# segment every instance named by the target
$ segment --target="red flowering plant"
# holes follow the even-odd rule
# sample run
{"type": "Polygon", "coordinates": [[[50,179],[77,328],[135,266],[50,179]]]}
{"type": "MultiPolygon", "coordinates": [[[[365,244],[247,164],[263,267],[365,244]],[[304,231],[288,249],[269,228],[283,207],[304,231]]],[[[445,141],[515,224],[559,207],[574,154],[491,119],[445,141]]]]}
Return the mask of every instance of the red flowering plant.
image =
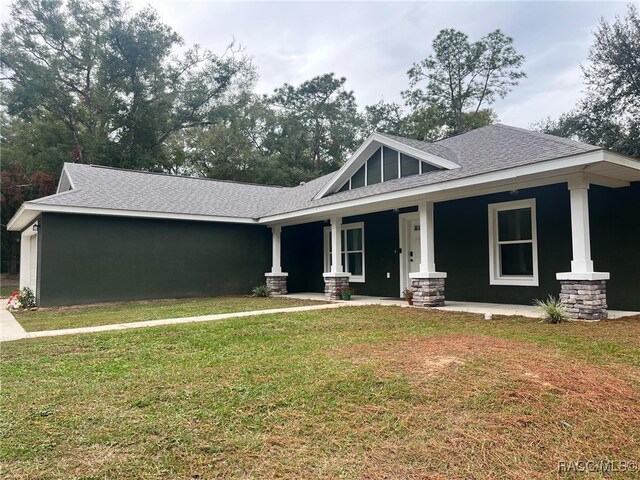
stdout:
{"type": "Polygon", "coordinates": [[[35,296],[33,292],[30,288],[25,287],[20,290],[13,291],[7,302],[7,307],[11,310],[16,310],[22,308],[30,308],[36,306],[35,296]]]}
{"type": "Polygon", "coordinates": [[[7,302],[7,307],[11,310],[16,310],[20,308],[21,308],[20,296],[20,292],[18,290],[14,290],[11,294],[7,302]]]}

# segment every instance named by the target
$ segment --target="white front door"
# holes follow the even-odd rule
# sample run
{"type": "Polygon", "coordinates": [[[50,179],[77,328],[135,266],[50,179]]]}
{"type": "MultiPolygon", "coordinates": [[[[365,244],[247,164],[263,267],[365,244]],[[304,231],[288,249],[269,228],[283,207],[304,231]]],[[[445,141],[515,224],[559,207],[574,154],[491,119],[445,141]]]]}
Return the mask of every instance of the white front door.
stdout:
{"type": "Polygon", "coordinates": [[[400,257],[400,293],[402,297],[402,291],[410,286],[410,282],[409,273],[417,272],[420,270],[421,256],[420,227],[419,215],[417,211],[400,215],[399,228],[400,246],[401,250],[400,257]]]}

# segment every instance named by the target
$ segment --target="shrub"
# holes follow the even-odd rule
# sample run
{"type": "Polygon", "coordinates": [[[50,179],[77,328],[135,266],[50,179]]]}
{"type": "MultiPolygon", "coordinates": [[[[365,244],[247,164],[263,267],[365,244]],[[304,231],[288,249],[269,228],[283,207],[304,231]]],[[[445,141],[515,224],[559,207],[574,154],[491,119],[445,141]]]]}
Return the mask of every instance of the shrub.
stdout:
{"type": "Polygon", "coordinates": [[[269,295],[269,291],[266,284],[265,284],[254,287],[252,290],[252,296],[255,297],[268,297],[269,295]]]}
{"type": "Polygon", "coordinates": [[[19,300],[22,308],[30,308],[36,306],[35,296],[33,291],[29,287],[25,287],[20,290],[20,295],[19,300]]]}
{"type": "Polygon", "coordinates": [[[19,291],[17,290],[12,292],[7,304],[10,309],[17,309],[22,308],[24,309],[34,307],[36,306],[35,296],[33,291],[29,287],[24,287],[19,291]]]}
{"type": "Polygon", "coordinates": [[[543,320],[547,323],[559,323],[568,320],[568,314],[566,310],[566,307],[560,299],[549,295],[547,300],[543,301],[538,299],[534,300],[534,305],[538,307],[543,314],[543,320]]]}

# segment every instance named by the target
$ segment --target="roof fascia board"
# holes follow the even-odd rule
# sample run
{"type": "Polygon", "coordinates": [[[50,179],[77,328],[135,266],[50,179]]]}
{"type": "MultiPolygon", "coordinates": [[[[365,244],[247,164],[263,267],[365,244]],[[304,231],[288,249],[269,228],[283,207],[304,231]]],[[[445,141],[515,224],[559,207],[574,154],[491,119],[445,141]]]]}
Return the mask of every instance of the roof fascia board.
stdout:
{"type": "Polygon", "coordinates": [[[201,221],[223,223],[250,224],[258,224],[256,219],[244,217],[234,217],[199,215],[172,213],[139,211],[83,207],[74,207],[42,204],[26,202],[21,207],[8,224],[7,229],[11,231],[22,230],[24,222],[27,222],[31,212],[36,212],[36,216],[41,213],[58,213],[99,215],[125,217],[159,219],[182,220],[201,221]]]}
{"type": "Polygon", "coordinates": [[[333,189],[342,186],[351,174],[355,173],[355,168],[353,165],[358,161],[374,142],[382,146],[387,146],[435,166],[447,169],[453,169],[460,168],[460,165],[445,159],[402,143],[374,132],[362,144],[351,156],[329,181],[316,195],[313,199],[318,199],[323,197],[333,189]]]}
{"type": "Polygon", "coordinates": [[[307,216],[339,211],[361,206],[382,203],[389,201],[398,202],[408,198],[412,200],[414,205],[416,197],[428,195],[439,201],[464,197],[484,184],[500,182],[504,184],[509,183],[517,184],[519,180],[523,181],[527,177],[538,175],[543,177],[552,172],[552,177],[556,177],[560,174],[575,173],[569,170],[604,161],[604,150],[597,150],[583,154],[532,164],[507,169],[439,183],[391,192],[334,204],[327,205],[281,214],[262,217],[258,223],[274,223],[307,216]]]}
{"type": "Polygon", "coordinates": [[[606,150],[604,150],[604,160],[608,162],[638,170],[640,170],[640,160],[634,158],[629,156],[606,150]]]}
{"type": "Polygon", "coordinates": [[[26,202],[21,205],[19,209],[9,221],[7,225],[7,231],[22,231],[32,220],[38,216],[38,211],[32,211],[27,209],[27,204],[26,202]]]}

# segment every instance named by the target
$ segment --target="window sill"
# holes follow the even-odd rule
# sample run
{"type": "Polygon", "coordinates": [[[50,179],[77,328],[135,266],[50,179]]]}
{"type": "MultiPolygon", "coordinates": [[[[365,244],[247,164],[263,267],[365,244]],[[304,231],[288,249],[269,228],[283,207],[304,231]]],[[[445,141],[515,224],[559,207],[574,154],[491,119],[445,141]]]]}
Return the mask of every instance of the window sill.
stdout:
{"type": "Polygon", "coordinates": [[[490,285],[515,286],[528,286],[535,287],[539,286],[538,278],[532,277],[516,278],[518,277],[503,277],[501,278],[490,278],[490,285]]]}

